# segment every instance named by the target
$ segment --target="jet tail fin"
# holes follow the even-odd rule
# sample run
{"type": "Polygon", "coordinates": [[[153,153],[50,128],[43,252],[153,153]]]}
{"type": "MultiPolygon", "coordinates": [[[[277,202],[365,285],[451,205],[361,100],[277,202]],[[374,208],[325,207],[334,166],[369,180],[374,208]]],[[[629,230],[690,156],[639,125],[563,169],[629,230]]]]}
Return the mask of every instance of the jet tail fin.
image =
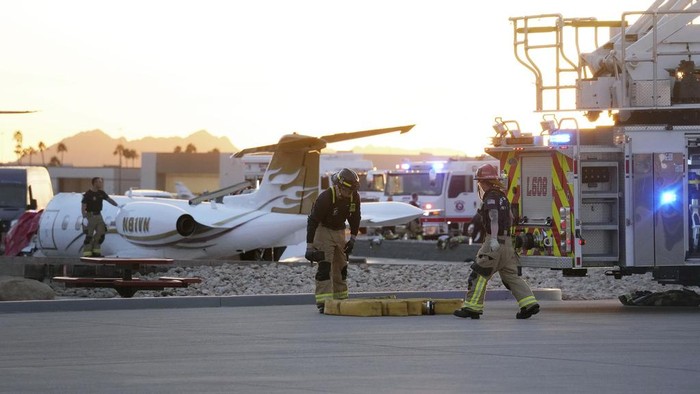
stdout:
{"type": "Polygon", "coordinates": [[[320,151],[329,143],[342,141],[393,132],[405,133],[415,125],[397,127],[328,135],[319,138],[297,134],[284,135],[277,144],[245,149],[235,154],[234,157],[241,157],[247,153],[268,152],[273,152],[272,158],[265,173],[260,188],[253,195],[258,209],[281,213],[302,214],[309,214],[319,192],[320,151]]]}

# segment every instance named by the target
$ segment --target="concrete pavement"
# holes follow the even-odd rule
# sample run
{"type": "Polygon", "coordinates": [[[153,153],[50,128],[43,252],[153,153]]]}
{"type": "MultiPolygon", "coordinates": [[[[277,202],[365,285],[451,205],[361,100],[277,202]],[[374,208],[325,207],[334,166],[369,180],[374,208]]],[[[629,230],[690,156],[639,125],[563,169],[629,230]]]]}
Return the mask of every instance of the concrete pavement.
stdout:
{"type": "Polygon", "coordinates": [[[137,392],[316,393],[561,393],[603,393],[696,393],[700,384],[700,366],[696,355],[700,353],[700,308],[670,307],[625,307],[617,301],[542,301],[542,312],[528,320],[515,320],[516,303],[511,300],[487,302],[484,316],[479,320],[461,319],[447,315],[407,317],[356,317],[319,315],[312,304],[235,307],[209,307],[6,313],[0,315],[2,351],[0,358],[0,393],[34,392],[109,393],[137,392]]]}
{"type": "MultiPolygon", "coordinates": [[[[61,298],[52,300],[10,301],[0,302],[0,313],[70,311],[142,309],[221,307],[256,306],[289,305],[310,305],[315,304],[315,298],[313,294],[279,294],[257,295],[213,296],[188,296],[158,297],[142,296],[144,292],[137,292],[133,298],[61,298]]],[[[401,299],[412,298],[453,299],[463,299],[465,290],[453,290],[451,291],[414,291],[350,293],[350,298],[383,298],[392,297],[401,299]]],[[[562,297],[560,288],[534,288],[533,293],[538,300],[560,301],[562,297]]],[[[495,300],[514,300],[513,296],[507,289],[489,289],[485,296],[486,301],[495,300]]]]}

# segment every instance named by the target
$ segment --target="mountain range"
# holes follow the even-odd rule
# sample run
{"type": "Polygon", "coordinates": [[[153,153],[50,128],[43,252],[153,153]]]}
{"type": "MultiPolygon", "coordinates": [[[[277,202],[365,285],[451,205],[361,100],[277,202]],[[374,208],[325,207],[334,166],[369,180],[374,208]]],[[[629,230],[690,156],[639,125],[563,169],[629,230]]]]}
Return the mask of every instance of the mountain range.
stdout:
{"type": "MultiPolygon", "coordinates": [[[[130,141],[123,137],[112,138],[100,129],[88,131],[80,132],[46,148],[43,153],[37,151],[30,158],[26,156],[20,160],[20,165],[35,164],[44,164],[49,165],[52,157],[56,157],[63,166],[88,167],[118,166],[120,158],[115,152],[119,144],[125,149],[135,151],[137,155],[133,160],[121,157],[123,167],[141,167],[141,153],[146,152],[174,152],[177,146],[184,152],[189,144],[193,145],[198,153],[206,153],[216,149],[220,152],[236,152],[240,150],[226,137],[215,137],[205,130],[200,130],[186,137],[147,137],[130,141]],[[67,148],[62,152],[58,152],[58,147],[61,142],[67,148]]],[[[352,151],[356,153],[375,154],[409,155],[426,154],[419,150],[409,150],[369,145],[364,147],[354,147],[352,151]]],[[[464,152],[442,149],[432,149],[430,153],[434,155],[455,156],[463,156],[464,152]]],[[[323,152],[335,152],[329,149],[323,152]]]]}
{"type": "MultiPolygon", "coordinates": [[[[114,153],[120,144],[123,148],[135,151],[138,156],[133,160],[122,157],[122,167],[141,167],[141,152],[172,152],[179,146],[184,152],[189,144],[193,145],[198,153],[205,153],[217,148],[219,152],[235,152],[239,150],[231,142],[227,137],[216,137],[204,130],[198,131],[186,137],[150,137],[134,140],[128,140],[123,137],[119,138],[112,138],[104,132],[99,130],[85,131],[64,139],[60,142],[50,146],[43,152],[43,162],[48,165],[54,155],[65,166],[86,167],[117,166],[119,162],[119,155],[114,153]],[[58,146],[61,142],[66,148],[65,152],[58,152],[58,146]]],[[[42,164],[42,154],[38,152],[31,157],[31,164],[42,164]]],[[[20,161],[24,165],[29,164],[29,158],[25,157],[20,161]]]]}

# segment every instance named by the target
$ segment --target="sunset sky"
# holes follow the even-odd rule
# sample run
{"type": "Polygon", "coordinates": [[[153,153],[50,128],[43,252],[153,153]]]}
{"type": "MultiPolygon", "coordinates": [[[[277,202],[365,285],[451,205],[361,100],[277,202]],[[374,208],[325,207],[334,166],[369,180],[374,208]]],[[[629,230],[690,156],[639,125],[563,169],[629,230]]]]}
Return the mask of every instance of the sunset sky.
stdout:
{"type": "Polygon", "coordinates": [[[491,134],[494,117],[517,119],[524,130],[539,131],[540,114],[534,114],[534,78],[513,56],[511,16],[560,13],[567,17],[593,17],[618,20],[623,11],[644,10],[652,1],[633,0],[541,1],[504,0],[500,1],[326,0],[167,1],[129,0],[114,2],[66,0],[3,1],[0,29],[2,56],[0,63],[0,110],[38,110],[34,114],[0,115],[0,162],[15,160],[13,132],[22,130],[25,146],[37,146],[40,140],[49,146],[78,132],[99,129],[116,138],[136,139],[148,136],[186,136],[203,128],[216,136],[227,136],[239,149],[276,142],[282,134],[293,132],[317,135],[411,124],[417,126],[405,136],[377,137],[330,146],[335,149],[349,149],[356,145],[391,146],[408,149],[446,148],[479,155],[491,134]]]}

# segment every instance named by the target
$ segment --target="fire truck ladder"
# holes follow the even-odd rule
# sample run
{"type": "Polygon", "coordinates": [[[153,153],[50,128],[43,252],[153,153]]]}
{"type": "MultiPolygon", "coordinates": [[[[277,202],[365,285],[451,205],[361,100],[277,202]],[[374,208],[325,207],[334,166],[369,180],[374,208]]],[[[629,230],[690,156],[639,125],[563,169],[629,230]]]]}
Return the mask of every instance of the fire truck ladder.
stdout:
{"type": "Polygon", "coordinates": [[[561,14],[542,14],[539,15],[509,18],[513,24],[514,40],[514,51],[516,59],[535,75],[536,97],[536,111],[540,112],[574,110],[574,108],[565,108],[562,104],[562,92],[569,91],[575,96],[576,89],[575,80],[580,79],[585,72],[584,68],[579,66],[567,56],[564,46],[564,34],[565,28],[573,28],[574,36],[573,41],[576,48],[576,59],[581,53],[580,42],[582,29],[592,29],[596,45],[599,46],[599,28],[621,27],[621,21],[599,21],[594,18],[563,18],[561,14]],[[553,64],[555,77],[553,82],[545,83],[542,70],[536,60],[548,64],[553,64]],[[544,108],[544,93],[554,91],[554,107],[544,108]],[[547,54],[555,57],[552,63],[550,57],[543,58],[542,54],[547,54]]]}

